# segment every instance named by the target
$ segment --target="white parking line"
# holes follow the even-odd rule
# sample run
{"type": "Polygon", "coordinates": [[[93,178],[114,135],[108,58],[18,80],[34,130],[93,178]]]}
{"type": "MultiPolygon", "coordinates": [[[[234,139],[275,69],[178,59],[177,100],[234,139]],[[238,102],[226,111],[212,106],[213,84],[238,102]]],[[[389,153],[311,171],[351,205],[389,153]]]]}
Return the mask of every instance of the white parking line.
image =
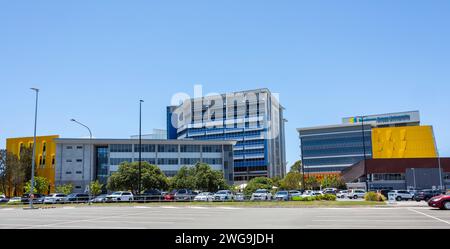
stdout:
{"type": "Polygon", "coordinates": [[[172,209],[179,209],[179,207],[169,206],[162,206],[159,208],[172,209]]]}
{"type": "Polygon", "coordinates": [[[15,209],[13,208],[1,208],[0,210],[5,211],[10,211],[15,209]]]}
{"type": "Polygon", "coordinates": [[[409,208],[407,209],[416,213],[421,214],[430,218],[434,219],[438,221],[440,221],[449,225],[450,225],[450,222],[439,218],[435,217],[431,215],[426,214],[422,212],[415,210],[411,208],[409,208]]]}
{"type": "Polygon", "coordinates": [[[217,207],[218,209],[233,210],[238,210],[243,208],[229,207],[217,207]]]}
{"type": "Polygon", "coordinates": [[[152,207],[142,206],[136,206],[133,208],[142,209],[149,209],[152,207]]]}

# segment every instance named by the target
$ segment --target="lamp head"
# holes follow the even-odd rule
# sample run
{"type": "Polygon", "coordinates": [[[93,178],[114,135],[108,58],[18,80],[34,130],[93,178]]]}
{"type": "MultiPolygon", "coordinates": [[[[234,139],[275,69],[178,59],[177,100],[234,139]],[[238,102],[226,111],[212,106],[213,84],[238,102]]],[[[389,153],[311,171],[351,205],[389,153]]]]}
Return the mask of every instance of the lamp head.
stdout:
{"type": "Polygon", "coordinates": [[[39,92],[39,89],[37,88],[29,88],[34,91],[39,92]]]}

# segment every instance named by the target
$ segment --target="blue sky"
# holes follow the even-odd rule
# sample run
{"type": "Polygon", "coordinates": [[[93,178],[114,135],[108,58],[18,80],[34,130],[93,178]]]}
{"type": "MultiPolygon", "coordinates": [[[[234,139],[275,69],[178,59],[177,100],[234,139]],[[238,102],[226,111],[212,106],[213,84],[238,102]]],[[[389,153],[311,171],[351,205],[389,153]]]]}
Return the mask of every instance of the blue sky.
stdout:
{"type": "Polygon", "coordinates": [[[4,148],[6,137],[31,136],[33,131],[33,94],[28,87],[37,87],[41,89],[39,113],[38,135],[59,134],[64,137],[79,137],[88,135],[84,129],[68,121],[72,117],[90,125],[95,137],[127,137],[138,132],[138,99],[144,98],[143,122],[145,131],[165,127],[165,108],[175,92],[193,93],[193,85],[201,83],[205,92],[224,92],[266,87],[280,94],[280,101],[286,107],[287,157],[290,164],[299,158],[299,143],[295,129],[299,127],[339,123],[344,116],[415,110],[420,110],[423,124],[433,125],[442,156],[450,156],[450,97],[450,1],[383,0],[363,1],[267,1],[257,0],[235,1],[78,1],[4,1],[0,3],[0,85],[1,89],[0,148],[4,148]]]}

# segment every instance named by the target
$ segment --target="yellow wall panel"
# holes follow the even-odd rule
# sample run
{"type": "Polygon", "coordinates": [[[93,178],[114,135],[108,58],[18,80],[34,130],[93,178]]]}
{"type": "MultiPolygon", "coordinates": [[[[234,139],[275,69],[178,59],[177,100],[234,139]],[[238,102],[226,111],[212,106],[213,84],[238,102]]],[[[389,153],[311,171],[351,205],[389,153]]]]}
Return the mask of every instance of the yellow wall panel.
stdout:
{"type": "Polygon", "coordinates": [[[372,131],[372,136],[373,158],[377,159],[386,158],[430,158],[437,157],[437,155],[432,126],[407,126],[405,127],[374,128],[372,131]]]}
{"type": "MultiPolygon", "coordinates": [[[[51,187],[50,191],[54,191],[55,177],[56,151],[56,144],[53,140],[60,137],[57,135],[53,135],[49,136],[37,136],[36,141],[37,146],[36,151],[35,162],[36,176],[46,177],[50,182],[51,187]],[[45,152],[44,149],[44,144],[45,146],[45,152]]],[[[8,138],[6,141],[6,147],[7,151],[19,156],[20,148],[22,146],[28,147],[33,145],[33,137],[23,137],[21,138],[8,138]]]]}

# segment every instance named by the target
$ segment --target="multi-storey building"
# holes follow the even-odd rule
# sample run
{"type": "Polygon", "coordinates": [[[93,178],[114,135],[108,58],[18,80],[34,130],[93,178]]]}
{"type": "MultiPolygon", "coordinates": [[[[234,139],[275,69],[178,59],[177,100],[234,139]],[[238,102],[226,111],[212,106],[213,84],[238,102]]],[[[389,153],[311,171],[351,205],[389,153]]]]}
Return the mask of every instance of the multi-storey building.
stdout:
{"type": "Polygon", "coordinates": [[[420,126],[420,116],[418,111],[412,111],[410,112],[404,112],[345,118],[343,118],[343,123],[338,125],[303,128],[298,129],[301,145],[301,151],[305,173],[322,175],[331,174],[337,174],[348,167],[365,159],[410,158],[437,158],[437,153],[432,126],[420,126]]]}
{"type": "Polygon", "coordinates": [[[285,133],[283,112],[284,108],[279,104],[279,100],[267,89],[253,90],[188,99],[178,106],[168,106],[167,111],[167,121],[168,139],[216,140],[233,140],[237,142],[234,148],[234,182],[245,182],[252,178],[261,176],[272,177],[277,176],[284,177],[286,169],[285,142],[285,133]]]}
{"type": "MultiPolygon", "coordinates": [[[[89,183],[94,180],[98,180],[102,183],[106,183],[110,175],[117,170],[121,162],[133,162],[139,160],[139,141],[135,139],[77,139],[65,138],[63,139],[56,139],[56,170],[55,177],[57,185],[69,183],[74,184],[76,192],[84,192],[89,183]]],[[[192,166],[199,162],[203,162],[209,164],[213,169],[222,171],[228,184],[233,184],[233,145],[237,142],[231,141],[203,141],[181,140],[160,140],[150,139],[148,140],[142,140],[142,160],[158,166],[167,176],[174,176],[182,166],[192,166]]]]}

